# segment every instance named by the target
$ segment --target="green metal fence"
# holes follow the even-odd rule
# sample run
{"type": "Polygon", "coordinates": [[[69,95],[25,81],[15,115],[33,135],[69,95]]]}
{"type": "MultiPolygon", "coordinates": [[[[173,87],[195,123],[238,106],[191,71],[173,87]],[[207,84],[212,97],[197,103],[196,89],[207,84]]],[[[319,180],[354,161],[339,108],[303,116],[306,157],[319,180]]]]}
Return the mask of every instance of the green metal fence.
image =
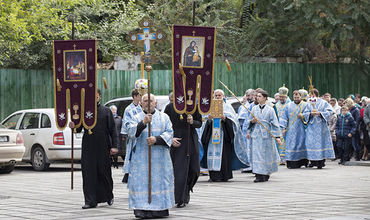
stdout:
{"type": "MultiPolygon", "coordinates": [[[[215,66],[215,88],[222,88],[217,79],[221,79],[236,95],[243,95],[246,89],[260,87],[268,91],[271,97],[283,83],[290,89],[290,97],[293,90],[309,86],[308,76],[312,74],[314,86],[319,89],[320,93],[329,92],[335,97],[345,97],[349,94],[358,93],[362,95],[370,96],[370,76],[362,73],[358,65],[346,64],[300,64],[278,63],[231,63],[232,71],[228,72],[225,63],[217,63],[215,66]]],[[[35,108],[53,107],[53,72],[49,70],[28,70],[0,69],[0,118],[1,120],[14,111],[22,109],[35,108]]],[[[102,89],[104,102],[116,97],[129,95],[134,83],[140,76],[140,71],[98,70],[98,88],[102,89]],[[103,89],[101,77],[106,77],[108,85],[108,89],[103,89]]],[[[172,70],[153,70],[151,76],[152,90],[154,94],[163,95],[168,94],[172,87],[172,70]]]]}

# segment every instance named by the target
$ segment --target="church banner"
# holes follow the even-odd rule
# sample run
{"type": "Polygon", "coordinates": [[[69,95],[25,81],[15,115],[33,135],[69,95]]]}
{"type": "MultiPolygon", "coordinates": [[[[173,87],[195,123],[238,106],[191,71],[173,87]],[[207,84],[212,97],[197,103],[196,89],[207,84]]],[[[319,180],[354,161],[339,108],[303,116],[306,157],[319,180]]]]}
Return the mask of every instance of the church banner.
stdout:
{"type": "Polygon", "coordinates": [[[197,106],[201,114],[208,114],[211,108],[211,102],[213,95],[213,81],[215,56],[216,34],[216,27],[184,26],[173,25],[172,30],[172,55],[173,81],[174,107],[177,113],[181,114],[186,113],[195,113],[197,106]]]}
{"type": "Polygon", "coordinates": [[[71,119],[77,127],[83,126],[90,131],[95,126],[96,122],[97,105],[96,104],[97,66],[97,44],[96,40],[69,40],[67,41],[53,41],[53,61],[54,83],[54,103],[56,122],[58,129],[63,130],[67,125],[70,110],[71,119]]]}

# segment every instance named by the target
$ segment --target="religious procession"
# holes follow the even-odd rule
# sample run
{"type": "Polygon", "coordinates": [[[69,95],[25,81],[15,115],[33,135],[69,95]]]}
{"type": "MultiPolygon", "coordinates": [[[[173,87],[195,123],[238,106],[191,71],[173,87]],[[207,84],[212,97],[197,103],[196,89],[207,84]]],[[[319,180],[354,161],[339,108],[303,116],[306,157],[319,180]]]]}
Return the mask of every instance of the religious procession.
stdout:
{"type": "MultiPolygon", "coordinates": [[[[367,150],[370,146],[367,128],[361,130],[365,142],[360,146],[360,123],[369,124],[369,107],[365,108],[370,101],[367,97],[362,97],[362,103],[355,103],[351,96],[342,102],[342,108],[327,92],[322,98],[314,86],[312,75],[307,78],[308,90],[298,88],[292,92],[293,100],[288,97],[289,89],[282,85],[272,99],[263,88],[247,89],[241,101],[220,79],[219,83],[223,88],[214,89],[214,73],[216,28],[195,26],[172,25],[172,59],[173,65],[172,84],[173,90],[169,95],[168,103],[161,112],[157,108],[156,95],[151,93],[151,42],[162,40],[163,35],[160,31],[152,32],[151,26],[153,22],[148,18],[144,18],[140,23],[143,32],[131,32],[127,39],[134,43],[143,42],[144,50],[141,56],[142,67],[147,72],[147,79],[143,76],[134,83],[131,93],[134,102],[126,107],[120,121],[114,120],[113,113],[117,115],[117,106],[111,106],[112,110],[99,104],[101,93],[94,83],[96,76],[91,77],[81,72],[76,73],[59,71],[63,66],[63,60],[69,60],[68,64],[87,59],[87,66],[94,70],[94,54],[90,50],[96,45],[97,41],[54,41],[55,76],[55,99],[57,115],[67,114],[66,110],[73,102],[73,114],[68,126],[76,132],[85,130],[82,145],[82,166],[85,203],[83,209],[95,208],[99,203],[106,203],[113,206],[114,198],[112,188],[113,182],[111,172],[110,155],[118,154],[118,143],[126,142],[122,182],[127,184],[129,192],[129,207],[137,218],[156,218],[169,216],[169,209],[173,207],[183,208],[190,203],[190,198],[201,172],[209,176],[209,182],[225,182],[233,178],[233,170],[238,170],[255,175],[254,184],[269,181],[272,174],[278,172],[279,166],[285,165],[290,169],[297,169],[302,167],[324,169],[326,160],[339,160],[339,164],[345,164],[353,154],[356,161],[367,156],[367,150]],[[225,90],[241,104],[236,112],[232,105],[226,102],[225,90]],[[108,152],[102,146],[109,146],[108,152]],[[73,89],[68,86],[80,88],[80,90],[73,89]]],[[[57,121],[60,127],[66,126],[64,118],[58,117],[57,121]]],[[[230,63],[227,59],[224,64],[231,71],[230,63]]]]}
{"type": "MultiPolygon", "coordinates": [[[[353,161],[368,161],[370,149],[370,94],[362,95],[368,91],[368,82],[358,82],[349,94],[339,91],[345,83],[344,78],[339,86],[328,87],[326,82],[336,83],[315,72],[315,67],[300,67],[301,73],[279,76],[269,73],[244,75],[231,54],[227,54],[228,47],[232,47],[232,42],[223,42],[225,34],[219,40],[219,33],[226,29],[202,22],[202,25],[196,25],[195,18],[196,1],[193,1],[193,22],[184,24],[170,23],[162,30],[156,27],[156,21],[149,16],[142,16],[138,23],[130,26],[124,39],[138,58],[139,74],[123,79],[128,82],[120,88],[121,78],[106,74],[98,74],[100,55],[99,45],[104,44],[104,39],[75,39],[73,25],[71,40],[60,39],[51,41],[53,75],[52,80],[53,122],[60,131],[70,129],[71,143],[67,159],[71,161],[71,191],[74,187],[74,161],[80,161],[82,171],[83,209],[94,209],[105,203],[111,207],[117,199],[113,192],[112,168],[122,169],[122,185],[128,189],[128,206],[135,218],[144,219],[171,217],[170,210],[174,208],[186,210],[196,196],[195,192],[199,178],[206,176],[211,188],[228,181],[231,186],[236,172],[244,177],[252,176],[254,186],[259,187],[264,184],[274,184],[274,177],[279,175],[279,169],[288,168],[288,172],[310,170],[314,172],[324,172],[329,161],[339,164],[337,170],[353,161]],[[169,77],[159,78],[157,66],[161,61],[155,47],[162,44],[166,45],[165,50],[170,60],[169,77]],[[119,94],[125,94],[130,100],[128,105],[122,106],[116,101],[106,105],[102,100],[109,92],[109,99],[119,94]],[[78,133],[81,137],[81,149],[74,148],[74,139],[78,133]],[[112,85],[121,90],[112,96],[112,85]],[[165,92],[168,99],[160,101],[165,92]],[[338,98],[330,96],[333,90],[338,98]],[[74,158],[79,149],[80,157],[74,158]]],[[[49,160],[46,154],[37,157],[36,150],[32,148],[29,158],[33,167],[37,160],[42,164],[45,160],[47,165],[39,170],[46,170],[53,160],[49,160]]],[[[7,128],[19,126],[10,116],[1,123],[7,128]]],[[[258,3],[248,9],[251,14],[258,3]]],[[[54,140],[59,141],[61,136],[53,136],[54,140]]],[[[39,125],[43,126],[44,120],[40,119],[39,125]]],[[[253,72],[259,68],[254,66],[253,72]]]]}

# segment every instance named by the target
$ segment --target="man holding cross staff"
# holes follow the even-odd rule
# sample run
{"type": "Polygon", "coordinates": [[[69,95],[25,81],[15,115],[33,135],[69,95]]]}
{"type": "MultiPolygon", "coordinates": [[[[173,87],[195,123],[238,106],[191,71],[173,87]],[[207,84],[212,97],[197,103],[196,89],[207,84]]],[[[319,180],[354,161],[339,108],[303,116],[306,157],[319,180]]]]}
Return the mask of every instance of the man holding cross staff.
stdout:
{"type": "Polygon", "coordinates": [[[130,160],[128,185],[129,193],[129,208],[134,210],[135,217],[140,218],[153,218],[164,217],[169,215],[168,209],[174,207],[174,181],[173,170],[169,148],[172,142],[173,134],[171,121],[167,115],[155,109],[156,103],[154,95],[150,93],[150,72],[152,69],[151,64],[150,47],[151,41],[160,40],[163,35],[158,31],[152,34],[150,29],[153,22],[144,17],[139,23],[143,30],[143,34],[131,33],[127,37],[132,42],[143,41],[145,51],[142,57],[148,76],[148,81],[147,85],[148,93],[143,95],[141,102],[143,111],[137,114],[128,122],[127,129],[132,148],[129,156],[130,160]]]}

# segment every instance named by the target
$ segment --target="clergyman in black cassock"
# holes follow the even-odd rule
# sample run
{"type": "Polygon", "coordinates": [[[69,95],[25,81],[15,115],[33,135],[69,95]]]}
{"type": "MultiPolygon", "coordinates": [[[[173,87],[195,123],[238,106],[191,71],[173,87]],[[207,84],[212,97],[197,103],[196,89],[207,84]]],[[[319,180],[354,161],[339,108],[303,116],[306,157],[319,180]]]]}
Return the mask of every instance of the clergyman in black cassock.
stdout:
{"type": "MultiPolygon", "coordinates": [[[[233,178],[232,169],[232,160],[233,148],[234,134],[232,121],[225,116],[225,120],[221,120],[221,124],[223,131],[223,146],[222,150],[221,169],[220,171],[209,171],[210,181],[217,182],[223,182],[233,178]]],[[[206,122],[203,133],[201,139],[202,145],[204,149],[204,155],[201,162],[202,167],[207,167],[207,155],[209,142],[211,141],[212,131],[212,120],[208,119],[206,122]]]]}
{"type": "MultiPolygon", "coordinates": [[[[97,111],[97,119],[95,127],[91,130],[93,134],[88,134],[88,130],[84,129],[84,134],[82,140],[82,148],[81,163],[83,182],[83,191],[85,200],[85,204],[82,208],[84,209],[96,207],[98,203],[107,202],[109,206],[113,204],[113,182],[111,170],[111,163],[110,154],[115,154],[118,152],[117,145],[117,133],[114,120],[113,115],[110,109],[99,104],[100,98],[100,91],[98,91],[97,100],[98,104],[97,111]]],[[[81,126],[75,130],[81,133],[83,126],[81,126]]],[[[74,124],[70,125],[70,127],[74,127],[74,124]]]]}
{"type": "Polygon", "coordinates": [[[172,102],[165,107],[165,113],[169,116],[172,123],[174,134],[173,146],[171,146],[171,157],[174,168],[175,186],[175,202],[178,208],[184,207],[190,201],[190,192],[192,190],[198,179],[200,172],[199,154],[198,135],[195,129],[202,127],[202,118],[198,111],[197,111],[189,117],[184,113],[180,118],[180,114],[176,113],[172,102]],[[175,146],[176,141],[180,142],[179,146],[175,146]],[[189,124],[191,128],[187,128],[189,124]],[[192,118],[192,124],[190,121],[192,118]],[[189,157],[187,155],[189,151],[189,157]]]}

